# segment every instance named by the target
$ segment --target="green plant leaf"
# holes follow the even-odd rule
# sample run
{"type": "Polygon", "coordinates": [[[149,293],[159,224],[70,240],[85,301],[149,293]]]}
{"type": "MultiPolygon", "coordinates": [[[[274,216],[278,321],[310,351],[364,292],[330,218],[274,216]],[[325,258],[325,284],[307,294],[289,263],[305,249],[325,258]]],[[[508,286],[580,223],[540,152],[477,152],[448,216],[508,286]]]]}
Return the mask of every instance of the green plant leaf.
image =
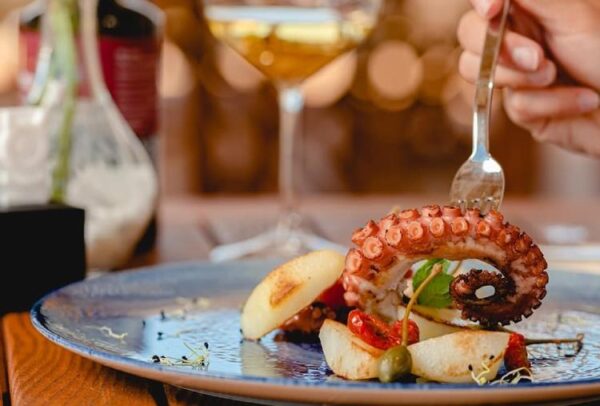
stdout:
{"type": "Polygon", "coordinates": [[[420,305],[437,308],[447,307],[453,302],[449,292],[449,287],[454,277],[446,273],[451,265],[450,261],[443,259],[432,259],[425,262],[415,273],[413,277],[413,291],[416,291],[421,284],[430,274],[434,265],[439,264],[443,267],[443,272],[434,277],[431,281],[423,290],[417,299],[417,303],[420,305]]]}
{"type": "Polygon", "coordinates": [[[438,263],[441,263],[444,272],[448,271],[451,265],[451,262],[447,260],[437,258],[439,259],[431,259],[424,262],[415,272],[413,278],[413,289],[416,290],[421,283],[427,278],[431,271],[434,265],[438,263]]]}

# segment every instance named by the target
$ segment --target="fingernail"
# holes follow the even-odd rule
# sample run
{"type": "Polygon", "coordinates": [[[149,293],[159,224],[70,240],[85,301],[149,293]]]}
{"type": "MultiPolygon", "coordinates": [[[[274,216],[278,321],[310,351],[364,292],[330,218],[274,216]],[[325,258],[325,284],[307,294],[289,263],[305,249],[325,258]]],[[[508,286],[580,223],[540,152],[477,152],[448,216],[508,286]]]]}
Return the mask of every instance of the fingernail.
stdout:
{"type": "Polygon", "coordinates": [[[520,67],[528,70],[535,71],[539,66],[539,58],[537,53],[532,49],[528,47],[518,47],[513,50],[511,55],[514,62],[520,67]]]}
{"type": "Polygon", "coordinates": [[[483,16],[486,17],[488,16],[488,13],[492,5],[492,0],[477,0],[475,3],[475,7],[478,13],[483,16]]]}
{"type": "Polygon", "coordinates": [[[578,94],[578,103],[582,111],[587,112],[597,109],[600,105],[600,96],[596,93],[592,91],[586,91],[578,94]]]}

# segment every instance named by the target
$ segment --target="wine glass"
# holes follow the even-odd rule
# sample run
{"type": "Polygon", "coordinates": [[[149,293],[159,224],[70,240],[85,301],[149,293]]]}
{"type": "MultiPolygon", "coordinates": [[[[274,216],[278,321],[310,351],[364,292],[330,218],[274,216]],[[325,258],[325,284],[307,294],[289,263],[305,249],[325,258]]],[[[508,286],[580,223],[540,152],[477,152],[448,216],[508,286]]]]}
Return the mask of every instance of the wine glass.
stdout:
{"type": "Polygon", "coordinates": [[[339,56],[355,48],[368,36],[376,22],[382,0],[204,0],[204,14],[211,32],[215,37],[231,47],[262,72],[274,85],[278,93],[280,127],[279,152],[279,192],[281,204],[281,213],[277,225],[271,230],[244,241],[217,246],[211,251],[211,259],[215,261],[231,260],[249,256],[289,257],[320,248],[345,249],[303,229],[294,182],[294,146],[300,131],[299,122],[304,106],[304,98],[300,87],[302,82],[339,56]]]}

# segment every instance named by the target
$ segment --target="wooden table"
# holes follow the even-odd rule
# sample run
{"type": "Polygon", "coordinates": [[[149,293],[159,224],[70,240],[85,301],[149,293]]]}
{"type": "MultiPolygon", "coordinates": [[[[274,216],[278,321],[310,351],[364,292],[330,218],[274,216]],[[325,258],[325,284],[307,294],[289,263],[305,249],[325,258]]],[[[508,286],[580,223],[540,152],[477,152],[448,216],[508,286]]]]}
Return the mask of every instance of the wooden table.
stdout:
{"type": "MultiPolygon", "coordinates": [[[[49,342],[34,330],[26,313],[6,315],[2,320],[0,333],[0,371],[1,405],[73,404],[114,405],[125,404],[134,405],[183,405],[192,404],[215,405],[243,405],[244,403],[202,395],[112,370],[67,351],[49,342]]],[[[163,262],[206,259],[210,248],[216,244],[244,238],[264,229],[275,221],[277,214],[277,203],[272,197],[242,198],[220,198],[184,197],[165,200],[160,205],[160,231],[157,246],[152,252],[135,258],[129,263],[131,268],[163,262]]],[[[326,237],[343,244],[347,244],[352,231],[371,218],[379,218],[393,206],[410,207],[442,200],[433,197],[413,196],[392,196],[370,197],[327,196],[307,199],[303,202],[303,210],[307,215],[309,226],[326,237]]],[[[558,225],[576,230],[580,237],[582,230],[590,241],[600,242],[600,216],[592,216],[599,206],[597,201],[566,201],[515,199],[504,202],[503,209],[509,220],[530,232],[538,242],[546,238],[548,226],[558,225]]],[[[600,268],[600,261],[590,261],[591,269],[600,268]]]]}

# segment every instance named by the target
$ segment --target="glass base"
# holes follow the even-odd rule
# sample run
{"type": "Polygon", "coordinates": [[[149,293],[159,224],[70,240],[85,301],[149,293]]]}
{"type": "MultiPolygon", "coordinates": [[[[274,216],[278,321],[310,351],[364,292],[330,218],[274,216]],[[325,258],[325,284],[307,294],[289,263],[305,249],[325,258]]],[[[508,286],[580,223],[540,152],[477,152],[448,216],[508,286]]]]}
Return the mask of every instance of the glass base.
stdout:
{"type": "Polygon", "coordinates": [[[210,253],[210,259],[214,262],[220,262],[252,258],[277,258],[288,259],[316,250],[325,249],[329,249],[337,251],[345,255],[349,249],[343,246],[330,241],[324,238],[298,228],[289,228],[281,225],[273,229],[248,239],[233,243],[216,246],[210,253]]]}

